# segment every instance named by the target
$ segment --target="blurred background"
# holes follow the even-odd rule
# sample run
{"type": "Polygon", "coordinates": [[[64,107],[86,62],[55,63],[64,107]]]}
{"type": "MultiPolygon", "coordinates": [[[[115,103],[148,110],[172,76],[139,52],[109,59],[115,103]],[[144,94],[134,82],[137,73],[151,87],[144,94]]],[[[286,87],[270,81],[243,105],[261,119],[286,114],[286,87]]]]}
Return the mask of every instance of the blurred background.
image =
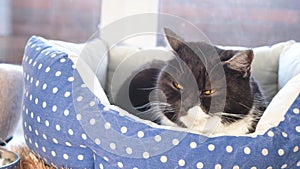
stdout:
{"type": "MultiPolygon", "coordinates": [[[[84,42],[95,32],[102,27],[117,19],[134,14],[146,12],[155,13],[164,13],[174,15],[186,19],[206,34],[212,43],[220,45],[231,45],[252,47],[266,45],[271,45],[275,43],[292,39],[300,42],[300,1],[290,0],[222,0],[146,0],[142,1],[138,0],[73,0],[0,0],[0,62],[20,64],[23,56],[24,48],[26,42],[31,35],[38,35],[47,38],[79,43],[84,42]]],[[[178,25],[179,34],[184,37],[194,37],[184,23],[178,25]]],[[[157,38],[153,40],[152,45],[164,45],[163,38],[157,38]]],[[[160,18],[157,18],[157,23],[153,28],[157,30],[161,30],[160,18]]]]}

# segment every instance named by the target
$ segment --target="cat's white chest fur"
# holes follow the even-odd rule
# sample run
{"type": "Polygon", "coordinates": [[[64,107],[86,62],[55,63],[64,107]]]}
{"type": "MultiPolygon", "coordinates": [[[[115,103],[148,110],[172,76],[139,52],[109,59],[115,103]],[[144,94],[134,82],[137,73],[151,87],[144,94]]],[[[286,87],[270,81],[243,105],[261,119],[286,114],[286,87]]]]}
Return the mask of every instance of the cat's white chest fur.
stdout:
{"type": "Polygon", "coordinates": [[[231,135],[243,135],[248,132],[249,125],[251,124],[252,118],[253,117],[248,116],[238,121],[234,122],[230,124],[222,124],[221,122],[221,118],[217,116],[211,116],[205,113],[200,107],[201,106],[194,106],[188,110],[187,115],[180,117],[179,120],[184,124],[193,132],[198,132],[205,135],[210,136],[231,135]]]}

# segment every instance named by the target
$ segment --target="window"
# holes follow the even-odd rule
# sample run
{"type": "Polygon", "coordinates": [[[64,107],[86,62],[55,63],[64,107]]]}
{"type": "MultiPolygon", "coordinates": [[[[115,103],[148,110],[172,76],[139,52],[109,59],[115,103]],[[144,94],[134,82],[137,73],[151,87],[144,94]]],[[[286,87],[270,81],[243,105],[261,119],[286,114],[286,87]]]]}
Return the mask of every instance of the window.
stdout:
{"type": "MultiPolygon", "coordinates": [[[[120,1],[112,0],[42,0],[0,0],[0,62],[20,64],[23,56],[24,48],[26,42],[30,36],[37,35],[51,39],[55,39],[72,42],[85,42],[94,33],[100,28],[104,28],[111,23],[121,18],[135,14],[147,13],[168,14],[178,17],[186,21],[175,25],[176,32],[187,40],[199,40],[198,35],[189,28],[186,23],[190,23],[199,29],[213,44],[243,46],[252,47],[264,45],[270,45],[279,42],[293,39],[300,42],[300,1],[284,0],[226,0],[222,1],[216,0],[146,0],[142,1],[138,0],[124,0],[120,1]]],[[[163,36],[152,35],[136,35],[125,40],[126,43],[137,45],[142,47],[161,46],[165,45],[163,36]]],[[[123,24],[118,30],[111,30],[115,35],[118,31],[125,32],[135,27],[146,26],[151,28],[151,32],[162,32],[162,28],[165,26],[163,18],[158,16],[147,25],[142,25],[138,23],[123,24]]]]}
{"type": "MultiPolygon", "coordinates": [[[[222,45],[232,45],[252,47],[264,45],[271,45],[278,42],[294,39],[299,42],[300,38],[300,13],[299,9],[300,5],[300,1],[284,0],[225,0],[221,1],[217,0],[187,0],[183,1],[177,0],[161,0],[159,4],[159,11],[162,13],[167,13],[181,17],[189,21],[204,33],[205,33],[212,43],[222,45]]],[[[179,25],[178,26],[177,30],[180,30],[179,34],[191,40],[195,35],[191,34],[185,24],[179,25]]],[[[159,41],[159,45],[163,42],[159,41]]]]}
{"type": "Polygon", "coordinates": [[[12,63],[17,64],[21,64],[25,45],[29,37],[36,35],[51,39],[57,39],[72,42],[85,42],[92,34],[98,30],[101,6],[101,0],[45,0],[0,0],[0,29],[1,27],[0,36],[0,62],[12,63]],[[5,30],[1,28],[5,26],[5,30]]]}

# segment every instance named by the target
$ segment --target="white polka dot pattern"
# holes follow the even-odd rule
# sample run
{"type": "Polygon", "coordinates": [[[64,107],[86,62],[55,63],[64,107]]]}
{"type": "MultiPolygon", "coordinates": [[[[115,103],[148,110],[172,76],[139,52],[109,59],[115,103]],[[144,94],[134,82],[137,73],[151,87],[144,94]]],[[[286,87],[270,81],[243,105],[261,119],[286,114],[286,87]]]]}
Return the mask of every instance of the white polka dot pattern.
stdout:
{"type": "Polygon", "coordinates": [[[276,127],[271,129],[263,135],[255,137],[223,137],[207,138],[200,135],[163,129],[154,128],[113,111],[101,103],[89,90],[82,80],[67,54],[58,50],[45,40],[39,37],[32,37],[27,44],[23,61],[25,87],[23,111],[23,118],[24,136],[28,146],[37,154],[49,164],[74,168],[177,168],[232,168],[236,169],[243,168],[292,168],[296,166],[300,167],[300,155],[299,146],[300,134],[299,109],[300,98],[298,98],[286,114],[286,118],[276,127]]]}
{"type": "Polygon", "coordinates": [[[29,147],[41,157],[50,164],[60,165],[64,166],[71,161],[80,161],[73,167],[86,168],[84,167],[91,168],[93,163],[91,150],[87,149],[79,148],[79,145],[84,145],[85,140],[79,139],[84,131],[77,125],[76,130],[74,130],[74,125],[66,121],[67,120],[73,121],[75,119],[74,108],[70,104],[72,101],[71,93],[72,89],[72,82],[74,82],[73,71],[72,67],[73,63],[68,57],[68,55],[46,44],[44,39],[37,37],[32,37],[29,43],[35,44],[33,48],[32,46],[26,48],[23,64],[25,85],[23,112],[24,116],[24,131],[26,135],[25,139],[29,147]],[[67,67],[72,68],[67,71],[65,71],[67,67]]]}

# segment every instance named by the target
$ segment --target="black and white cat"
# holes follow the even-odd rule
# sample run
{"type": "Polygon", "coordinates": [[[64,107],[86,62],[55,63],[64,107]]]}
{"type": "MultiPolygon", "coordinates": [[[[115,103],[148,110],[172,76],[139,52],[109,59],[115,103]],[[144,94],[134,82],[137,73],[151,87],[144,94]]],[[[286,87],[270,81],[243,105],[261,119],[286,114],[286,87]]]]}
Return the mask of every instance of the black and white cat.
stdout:
{"type": "Polygon", "coordinates": [[[169,29],[165,29],[165,33],[169,44],[173,50],[175,58],[167,62],[159,61],[154,61],[145,65],[131,76],[123,86],[115,99],[115,103],[129,112],[143,119],[150,120],[159,124],[183,127],[193,131],[208,135],[240,135],[254,132],[257,124],[266,107],[265,99],[257,83],[251,75],[251,63],[253,59],[253,54],[252,50],[224,50],[203,42],[186,42],[181,38],[169,29]]]}

